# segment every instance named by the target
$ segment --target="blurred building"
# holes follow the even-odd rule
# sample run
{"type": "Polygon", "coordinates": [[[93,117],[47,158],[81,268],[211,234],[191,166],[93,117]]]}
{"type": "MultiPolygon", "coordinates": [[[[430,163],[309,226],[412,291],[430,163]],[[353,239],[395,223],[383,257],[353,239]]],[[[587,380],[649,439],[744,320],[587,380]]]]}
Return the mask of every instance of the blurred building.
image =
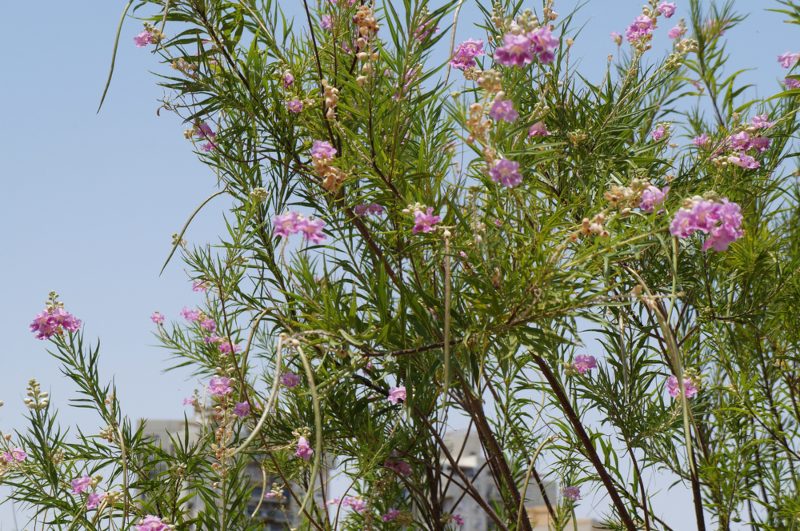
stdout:
{"type": "MultiPolygon", "coordinates": [[[[248,514],[255,514],[255,520],[262,524],[265,531],[282,531],[298,525],[299,506],[278,477],[267,477],[266,486],[260,465],[254,460],[250,460],[245,467],[245,472],[253,489],[246,507],[248,514]]],[[[175,447],[173,441],[179,439],[184,440],[187,428],[189,435],[188,443],[197,442],[202,432],[202,423],[190,419],[188,423],[183,420],[145,420],[144,434],[168,452],[175,454],[175,447]]],[[[195,514],[199,509],[199,500],[191,498],[185,509],[189,514],[195,514]]]]}
{"type": "MultiPolygon", "coordinates": [[[[489,470],[477,433],[460,430],[447,433],[444,438],[448,450],[457,463],[462,473],[469,478],[480,495],[491,504],[501,502],[501,497],[489,470]]],[[[464,520],[464,525],[459,531],[488,531],[497,528],[476,501],[456,485],[451,484],[444,501],[446,511],[460,515],[464,520]]],[[[550,520],[548,512],[538,485],[531,483],[528,488],[525,504],[527,515],[533,525],[533,531],[549,531],[550,520]]],[[[575,523],[569,522],[567,529],[581,531],[600,531],[605,529],[591,519],[578,519],[575,523]]],[[[545,491],[550,502],[555,505],[559,499],[558,487],[554,482],[545,483],[545,491]]],[[[444,469],[450,474],[449,462],[444,461],[444,469]]]]}

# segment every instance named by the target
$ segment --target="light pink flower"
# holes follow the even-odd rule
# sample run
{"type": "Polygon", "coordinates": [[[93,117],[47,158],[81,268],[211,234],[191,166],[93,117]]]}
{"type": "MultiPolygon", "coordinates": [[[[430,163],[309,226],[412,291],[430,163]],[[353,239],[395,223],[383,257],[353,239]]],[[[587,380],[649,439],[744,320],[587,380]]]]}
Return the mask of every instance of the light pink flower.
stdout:
{"type": "Polygon", "coordinates": [[[565,486],[562,490],[564,497],[572,501],[576,501],[581,499],[580,487],[574,486],[565,486]]]}
{"type": "Polygon", "coordinates": [[[325,15],[321,17],[320,24],[323,29],[327,30],[331,30],[333,26],[333,19],[331,15],[325,15]]]}
{"type": "Polygon", "coordinates": [[[510,188],[519,185],[522,181],[522,176],[519,170],[520,164],[517,162],[504,158],[498,160],[490,170],[490,175],[493,181],[500,183],[504,186],[510,188]]]}
{"type": "Polygon", "coordinates": [[[134,37],[135,46],[140,48],[145,47],[153,42],[153,34],[149,31],[145,30],[140,33],[134,37]]]}
{"type": "Polygon", "coordinates": [[[693,144],[698,147],[704,147],[708,144],[709,140],[709,138],[707,134],[704,133],[700,135],[695,137],[692,141],[693,144]]]}
{"type": "Polygon", "coordinates": [[[308,440],[304,437],[301,436],[298,440],[296,449],[295,456],[306,461],[310,460],[314,452],[314,451],[310,446],[308,440]]]}
{"type": "Polygon", "coordinates": [[[732,155],[727,158],[728,162],[735,165],[745,169],[757,169],[760,167],[760,163],[753,157],[744,153],[740,153],[735,155],[732,155]]]}
{"type": "Polygon", "coordinates": [[[214,320],[210,318],[205,318],[200,321],[200,327],[209,332],[214,332],[216,329],[216,324],[214,320]]]}
{"type": "Polygon", "coordinates": [[[281,384],[288,388],[293,388],[300,384],[301,380],[300,376],[292,372],[283,372],[280,377],[281,381],[281,384]]]}
{"type": "Polygon", "coordinates": [[[540,63],[545,64],[549,64],[554,60],[555,56],[554,52],[559,43],[558,39],[553,36],[549,26],[541,26],[528,34],[532,50],[537,56],[540,63]]]}
{"type": "Polygon", "coordinates": [[[107,497],[107,493],[103,492],[95,492],[89,494],[87,499],[86,506],[86,510],[93,510],[97,508],[103,500],[107,497]]]}
{"type": "Polygon", "coordinates": [[[415,224],[412,230],[412,234],[424,233],[428,233],[432,231],[434,226],[440,222],[441,218],[437,215],[433,215],[433,207],[428,207],[425,212],[417,209],[414,213],[414,220],[415,224]]]}
{"type": "Polygon", "coordinates": [[[200,311],[196,309],[191,309],[185,306],[180,312],[181,316],[186,320],[190,322],[197,322],[200,318],[200,311]]]}
{"type": "Polygon", "coordinates": [[[276,216],[273,221],[274,227],[273,234],[276,236],[280,236],[287,238],[291,235],[296,233],[300,230],[298,224],[303,217],[297,212],[289,212],[285,214],[276,216]]]}
{"type": "Polygon", "coordinates": [[[238,352],[241,350],[241,346],[225,340],[222,340],[219,345],[219,349],[221,353],[225,354],[229,354],[238,352]]]}
{"type": "Polygon", "coordinates": [[[90,487],[92,482],[92,478],[88,476],[83,476],[71,480],[71,489],[74,494],[80,494],[86,491],[90,487]]]}
{"type": "Polygon", "coordinates": [[[511,123],[515,121],[519,118],[519,113],[514,108],[512,101],[498,98],[494,100],[489,112],[489,116],[496,121],[505,121],[511,123]]]}
{"type": "Polygon", "coordinates": [[[578,373],[582,375],[591,370],[597,367],[596,357],[589,355],[581,355],[583,354],[575,356],[573,366],[578,373]]]}
{"type": "Polygon", "coordinates": [[[651,38],[653,30],[655,26],[655,20],[645,15],[641,15],[636,18],[626,30],[626,38],[630,44],[645,39],[651,38]]]}
{"type": "Polygon", "coordinates": [[[671,18],[674,14],[676,10],[676,3],[671,3],[664,1],[657,8],[658,12],[666,18],[671,18]]]}
{"type": "Polygon", "coordinates": [[[381,516],[382,522],[390,522],[396,520],[401,513],[398,509],[394,508],[390,508],[386,513],[381,516]]]}
{"type": "Polygon", "coordinates": [[[800,53],[796,52],[786,52],[778,57],[778,61],[780,65],[784,68],[791,68],[795,66],[800,60],[800,53]]]}
{"type": "Polygon", "coordinates": [[[532,63],[533,59],[532,41],[526,35],[506,34],[503,38],[504,45],[496,49],[494,57],[495,61],[504,66],[515,66],[520,67],[532,63]]]}
{"type": "Polygon", "coordinates": [[[342,501],[342,505],[351,508],[355,512],[360,514],[364,512],[367,508],[367,502],[360,497],[356,497],[346,496],[342,501]]]}
{"type": "Polygon", "coordinates": [[[233,411],[236,416],[241,417],[245,417],[250,415],[251,409],[249,402],[244,401],[242,402],[236,403],[233,411]]]}
{"type": "Polygon", "coordinates": [[[37,339],[41,340],[48,339],[55,335],[62,335],[65,331],[70,332],[76,332],[80,329],[81,321],[65,310],[60,307],[51,307],[42,312],[37,315],[29,326],[30,330],[35,334],[37,339]]]}
{"type": "Polygon", "coordinates": [[[657,142],[661,140],[665,137],[667,132],[666,127],[662,125],[658,125],[652,132],[651,135],[652,139],[657,142]]]}
{"type": "Polygon", "coordinates": [[[205,122],[199,122],[194,128],[194,133],[197,138],[210,140],[215,138],[216,134],[211,127],[205,122]]]}
{"type": "Polygon", "coordinates": [[[464,526],[465,522],[464,518],[459,514],[452,514],[451,517],[453,521],[456,525],[460,527],[464,526]]]}
{"type": "Polygon", "coordinates": [[[384,212],[384,208],[380,205],[376,203],[363,203],[353,207],[353,211],[356,215],[361,216],[371,215],[376,216],[382,215],[384,212]]]}
{"type": "Polygon", "coordinates": [[[326,238],[322,231],[325,225],[323,221],[318,219],[300,219],[297,224],[296,227],[302,234],[305,240],[315,243],[322,243],[326,238]]]}
{"type": "Polygon", "coordinates": [[[678,39],[682,37],[686,34],[687,30],[685,26],[679,24],[670,29],[667,34],[668,38],[674,40],[678,39]]]}
{"type": "Polygon", "coordinates": [[[656,206],[660,205],[665,199],[668,193],[670,186],[665,186],[662,190],[652,185],[649,185],[642,193],[639,208],[645,212],[653,212],[656,206]]]}
{"type": "Polygon", "coordinates": [[[182,404],[185,406],[189,405],[195,407],[197,407],[198,403],[198,401],[197,397],[193,396],[189,397],[187,397],[183,399],[182,404]]]}
{"type": "Polygon", "coordinates": [[[538,121],[532,125],[529,129],[528,134],[529,137],[545,137],[551,135],[547,128],[546,124],[542,121],[538,121]]]}
{"type": "Polygon", "coordinates": [[[304,105],[302,101],[298,98],[294,98],[286,103],[287,108],[291,113],[297,114],[303,111],[304,105]]]}
{"type": "Polygon", "coordinates": [[[406,389],[404,385],[399,387],[392,387],[389,392],[388,397],[388,401],[393,404],[397,404],[406,400],[406,389]]]}
{"type": "Polygon", "coordinates": [[[312,158],[322,161],[332,161],[338,151],[327,141],[314,140],[311,150],[311,154],[312,158]]]}
{"type": "Polygon", "coordinates": [[[450,62],[450,65],[454,68],[462,70],[477,66],[476,57],[485,55],[483,48],[483,41],[473,39],[469,39],[458,45],[450,62]]]}
{"type": "Polygon", "coordinates": [[[790,77],[786,77],[784,81],[784,84],[787,90],[793,90],[800,89],[800,79],[790,77]]]}
{"type": "Polygon", "coordinates": [[[136,531],[169,531],[169,526],[162,521],[159,517],[151,515],[146,515],[136,526],[136,531]]]}
{"type": "Polygon", "coordinates": [[[707,235],[703,248],[704,252],[711,248],[717,251],[725,251],[732,242],[741,238],[745,234],[741,226],[743,219],[739,205],[724,199],[720,202],[716,202],[702,199],[696,199],[690,205],[679,210],[673,219],[670,228],[672,234],[680,238],[686,238],[698,231],[707,235]]]}
{"type": "MultiPolygon", "coordinates": [[[[684,377],[683,382],[687,398],[690,399],[696,396],[699,390],[694,380],[688,377],[684,377]]],[[[672,375],[667,380],[666,386],[671,397],[676,398],[681,394],[678,380],[676,376],[672,375]]]]}
{"type": "Polygon", "coordinates": [[[284,88],[286,89],[290,88],[293,84],[295,79],[293,75],[289,72],[285,72],[282,79],[284,88]]]}
{"type": "Polygon", "coordinates": [[[192,290],[195,292],[206,292],[208,289],[208,285],[205,281],[201,280],[195,280],[192,284],[192,290]]]}
{"type": "Polygon", "coordinates": [[[752,126],[757,129],[766,129],[772,127],[774,124],[774,122],[769,121],[769,117],[766,113],[761,115],[757,115],[752,118],[751,123],[752,126]]]}
{"type": "Polygon", "coordinates": [[[157,311],[152,313],[150,318],[153,323],[157,325],[161,325],[164,323],[165,319],[164,315],[157,311]]]}
{"type": "Polygon", "coordinates": [[[210,379],[208,386],[209,393],[213,396],[218,397],[222,397],[230,394],[233,390],[231,386],[231,379],[227,377],[214,377],[210,379]]]}

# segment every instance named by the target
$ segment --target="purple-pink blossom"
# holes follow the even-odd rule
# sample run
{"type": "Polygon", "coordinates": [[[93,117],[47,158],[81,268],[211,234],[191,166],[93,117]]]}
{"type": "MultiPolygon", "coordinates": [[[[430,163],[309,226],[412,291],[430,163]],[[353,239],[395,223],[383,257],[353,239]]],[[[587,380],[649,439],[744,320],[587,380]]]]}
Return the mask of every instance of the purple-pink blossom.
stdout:
{"type": "Polygon", "coordinates": [[[463,70],[477,66],[475,59],[477,57],[485,55],[482,40],[469,39],[458,45],[450,62],[451,66],[458,69],[463,70]]]}
{"type": "Polygon", "coordinates": [[[392,387],[389,391],[388,397],[387,398],[389,402],[393,404],[397,404],[406,400],[406,386],[400,386],[398,387],[392,387]]]}
{"type": "Polygon", "coordinates": [[[766,129],[771,127],[775,124],[771,120],[770,122],[768,114],[764,114],[760,115],[757,115],[752,118],[751,123],[752,126],[757,129],[766,129]]]}
{"type": "Polygon", "coordinates": [[[216,137],[216,134],[211,127],[205,122],[200,122],[196,124],[193,130],[194,133],[197,138],[210,140],[216,137]]]}
{"type": "Polygon", "coordinates": [[[281,384],[288,388],[293,388],[300,384],[301,380],[300,376],[292,372],[283,372],[280,377],[281,381],[281,384]]]}
{"type": "Polygon", "coordinates": [[[741,227],[743,219],[739,205],[724,199],[719,202],[696,198],[690,205],[679,210],[673,219],[670,228],[672,234],[680,238],[686,238],[699,231],[707,235],[703,245],[703,250],[707,251],[710,247],[717,251],[725,251],[732,242],[737,240],[743,236],[744,232],[741,227]]]}
{"type": "Polygon", "coordinates": [[[350,507],[353,511],[360,514],[364,512],[367,508],[367,502],[360,497],[356,497],[346,496],[342,501],[342,505],[346,507],[350,507]]]}
{"type": "Polygon", "coordinates": [[[700,147],[705,147],[708,143],[710,139],[709,138],[707,134],[704,133],[700,135],[693,138],[692,142],[695,146],[700,147]]]}
{"type": "Polygon", "coordinates": [[[800,89],[800,79],[790,77],[786,77],[784,81],[785,88],[791,90],[800,89]]]}
{"type": "Polygon", "coordinates": [[[293,84],[295,79],[291,72],[285,72],[282,79],[284,88],[286,89],[290,88],[293,84]]]}
{"type": "Polygon", "coordinates": [[[165,320],[165,316],[159,312],[157,311],[156,311],[151,314],[150,318],[153,323],[157,325],[161,325],[163,324],[165,320]]]}
{"type": "Polygon", "coordinates": [[[800,53],[796,52],[786,52],[783,54],[778,56],[778,61],[780,65],[784,68],[791,68],[795,66],[800,60],[800,53]]]}
{"type": "Polygon", "coordinates": [[[320,24],[323,29],[327,30],[331,30],[333,26],[333,19],[331,15],[325,15],[321,17],[320,24]]]}
{"type": "Polygon", "coordinates": [[[416,210],[414,213],[414,226],[412,230],[412,234],[424,233],[428,233],[432,231],[435,225],[439,223],[442,219],[437,215],[433,215],[433,207],[428,207],[424,212],[421,210],[416,210]]]}
{"type": "Polygon", "coordinates": [[[55,335],[62,335],[64,331],[71,332],[76,332],[80,329],[81,321],[65,310],[61,307],[50,307],[37,315],[29,326],[31,331],[35,334],[37,339],[41,340],[48,339],[55,335]]]}
{"type": "Polygon", "coordinates": [[[495,50],[494,59],[500,64],[506,66],[516,66],[520,67],[532,63],[533,59],[533,50],[531,41],[526,35],[506,34],[503,38],[504,45],[495,50]]]}
{"type": "Polygon", "coordinates": [[[332,161],[338,151],[327,141],[314,140],[311,150],[311,155],[313,159],[324,161],[332,161]]]}
{"type": "Polygon", "coordinates": [[[384,462],[384,467],[393,471],[399,475],[404,476],[409,476],[412,472],[410,465],[406,462],[402,460],[397,460],[391,459],[384,462]]]}
{"type": "Polygon", "coordinates": [[[745,169],[757,169],[760,167],[760,163],[753,157],[744,153],[737,153],[739,154],[730,155],[727,159],[728,162],[735,165],[745,169]]]}
{"type": "Polygon", "coordinates": [[[667,130],[664,125],[659,125],[652,131],[651,135],[652,139],[656,142],[662,140],[666,136],[667,130]]]}
{"type": "Polygon", "coordinates": [[[214,332],[216,329],[216,324],[214,320],[210,318],[206,317],[200,321],[200,327],[205,330],[209,332],[214,332]]]}
{"type": "Polygon", "coordinates": [[[545,137],[551,135],[546,125],[543,121],[538,121],[532,125],[529,129],[528,134],[529,137],[545,137]]]}
{"type": "Polygon", "coordinates": [[[322,231],[325,225],[323,221],[319,219],[309,219],[301,218],[296,225],[297,230],[302,234],[305,240],[315,243],[322,243],[326,238],[322,231]]]}
{"type": "Polygon", "coordinates": [[[183,399],[182,404],[185,406],[189,405],[195,407],[198,405],[198,401],[197,397],[193,396],[189,397],[187,397],[183,399]]]}
{"type": "Polygon", "coordinates": [[[86,507],[87,510],[93,510],[97,508],[103,500],[107,497],[107,493],[103,492],[95,492],[89,494],[87,498],[86,507]]]}
{"type": "Polygon", "coordinates": [[[71,485],[71,489],[74,494],[80,494],[86,491],[91,485],[93,479],[89,476],[85,475],[80,477],[72,479],[70,483],[71,485]]]}
{"type": "Polygon", "coordinates": [[[251,409],[250,402],[244,401],[235,404],[233,411],[236,416],[241,417],[245,417],[250,415],[251,409]]]}
{"type": "Polygon", "coordinates": [[[230,341],[226,340],[221,340],[219,343],[219,349],[222,354],[229,354],[238,352],[241,350],[241,346],[230,341]]]}
{"type": "Polygon", "coordinates": [[[505,121],[511,123],[515,121],[519,118],[519,113],[514,109],[513,102],[505,99],[498,98],[494,100],[489,112],[489,116],[496,121],[505,121]]]}
{"type": "Polygon", "coordinates": [[[653,212],[656,206],[660,205],[665,199],[669,190],[669,186],[666,186],[662,189],[652,185],[650,185],[642,192],[639,207],[643,212],[653,212]]]}
{"type": "Polygon", "coordinates": [[[159,518],[159,517],[151,515],[146,515],[136,526],[136,531],[168,531],[170,527],[159,518]]]}
{"type": "Polygon", "coordinates": [[[669,30],[667,34],[668,38],[674,40],[678,39],[682,37],[686,34],[687,30],[685,26],[678,24],[669,30]]]}
{"type": "Polygon", "coordinates": [[[314,451],[310,446],[308,441],[305,437],[301,436],[298,440],[296,448],[295,456],[306,461],[310,460],[314,452],[314,451]]]}
{"type": "Polygon", "coordinates": [[[190,322],[194,322],[199,320],[201,316],[201,312],[196,309],[192,309],[185,307],[180,311],[180,315],[186,320],[190,322]]]}
{"type": "Polygon", "coordinates": [[[287,238],[291,235],[299,232],[298,223],[302,218],[302,217],[298,212],[288,212],[288,213],[276,216],[273,220],[274,229],[272,233],[276,236],[280,236],[287,238]]]}
{"type": "Polygon", "coordinates": [[[28,457],[26,452],[22,448],[16,447],[6,452],[3,453],[1,457],[3,462],[7,464],[14,462],[24,462],[28,457]]]}
{"type": "Polygon", "coordinates": [[[384,214],[384,207],[376,203],[363,203],[353,207],[353,211],[356,215],[361,216],[371,215],[378,216],[384,214]]]}
{"type": "MultiPolygon", "coordinates": [[[[696,396],[699,390],[695,381],[689,377],[683,377],[683,384],[687,398],[690,399],[696,396]]],[[[671,397],[676,398],[681,394],[679,383],[676,376],[672,375],[667,380],[666,386],[669,394],[671,397]]]]}
{"type": "Polygon", "coordinates": [[[654,29],[655,25],[654,19],[651,18],[645,15],[640,15],[632,22],[626,30],[626,38],[630,44],[641,40],[650,38],[654,29]]]}
{"type": "Polygon", "coordinates": [[[676,10],[676,3],[670,3],[665,1],[659,4],[657,8],[658,12],[666,18],[671,18],[674,14],[676,10]]]}
{"type": "Polygon", "coordinates": [[[222,397],[230,394],[233,390],[231,386],[231,379],[227,377],[214,377],[210,379],[208,386],[208,390],[211,395],[217,397],[222,397]]]}
{"type": "Polygon", "coordinates": [[[580,487],[574,486],[565,486],[562,490],[564,497],[572,501],[577,501],[581,499],[580,487]]]}
{"type": "Polygon", "coordinates": [[[497,161],[490,170],[490,175],[493,181],[500,183],[504,186],[510,188],[519,185],[522,181],[522,176],[519,170],[520,166],[518,162],[517,162],[504,158],[497,161]]]}
{"type": "Polygon", "coordinates": [[[294,98],[286,103],[287,109],[292,113],[297,114],[303,111],[304,105],[302,101],[298,98],[294,98]]]}
{"type": "Polygon", "coordinates": [[[389,522],[393,521],[397,519],[401,513],[398,509],[394,508],[390,508],[386,513],[381,516],[381,520],[384,522],[389,522]]]}
{"type": "Polygon", "coordinates": [[[549,64],[554,60],[555,56],[554,52],[559,43],[558,39],[553,36],[549,26],[541,26],[528,34],[531,44],[532,50],[537,56],[541,64],[549,64]]]}
{"type": "Polygon", "coordinates": [[[594,356],[581,354],[575,356],[573,364],[574,369],[580,374],[582,375],[591,370],[597,367],[596,359],[594,356]]]}
{"type": "Polygon", "coordinates": [[[431,18],[420,24],[414,31],[414,38],[419,42],[423,42],[429,37],[433,34],[437,33],[440,29],[438,25],[435,25],[435,20],[431,18]]]}
{"type": "Polygon", "coordinates": [[[145,47],[149,44],[153,43],[153,33],[147,30],[145,30],[135,36],[134,37],[135,46],[140,48],[145,47]]]}
{"type": "Polygon", "coordinates": [[[454,523],[459,527],[464,526],[465,522],[464,518],[459,514],[452,514],[451,517],[454,523]]]}

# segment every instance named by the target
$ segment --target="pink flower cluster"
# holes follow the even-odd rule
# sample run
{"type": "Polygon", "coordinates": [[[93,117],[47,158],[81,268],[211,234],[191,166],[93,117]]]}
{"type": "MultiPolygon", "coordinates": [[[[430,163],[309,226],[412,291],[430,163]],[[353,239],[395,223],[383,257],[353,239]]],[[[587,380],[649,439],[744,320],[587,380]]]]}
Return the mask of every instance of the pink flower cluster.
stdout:
{"type": "Polygon", "coordinates": [[[664,1],[657,7],[658,12],[666,18],[671,18],[674,14],[676,10],[676,3],[671,3],[664,1]]]}
{"type": "Polygon", "coordinates": [[[273,221],[274,225],[274,235],[286,238],[293,234],[302,233],[305,240],[315,243],[320,243],[327,238],[322,231],[325,225],[323,221],[318,219],[307,218],[296,212],[289,212],[282,215],[276,216],[273,221]]]}
{"type": "Polygon", "coordinates": [[[97,508],[108,495],[108,493],[104,492],[93,492],[88,495],[86,505],[86,510],[92,510],[97,508]]]}
{"type": "MultiPolygon", "coordinates": [[[[774,124],[768,120],[767,115],[760,115],[753,118],[748,130],[743,130],[728,137],[723,148],[727,148],[731,150],[726,159],[730,163],[746,169],[758,169],[761,163],[753,157],[750,153],[763,153],[770,147],[771,141],[768,137],[757,134],[756,131],[769,128],[774,124]]],[[[721,149],[714,155],[721,155],[723,150],[721,149]]]]}
{"type": "Polygon", "coordinates": [[[208,152],[213,150],[217,147],[214,141],[217,135],[209,125],[205,122],[198,122],[193,129],[193,133],[195,137],[202,140],[207,140],[200,147],[201,151],[208,152]]]}
{"type": "Polygon", "coordinates": [[[428,207],[424,212],[420,209],[415,210],[414,215],[414,222],[415,224],[412,230],[412,234],[425,233],[429,233],[433,230],[434,226],[440,222],[441,218],[437,215],[433,215],[433,207],[428,207]]]}
{"type": "Polygon", "coordinates": [[[231,379],[227,377],[214,377],[210,379],[208,386],[208,390],[211,395],[215,397],[223,397],[233,392],[231,385],[231,379]]]}
{"type": "Polygon", "coordinates": [[[784,81],[784,84],[787,90],[793,90],[800,89],[800,79],[790,77],[786,77],[784,81]]]}
{"type": "Polygon", "coordinates": [[[8,465],[8,464],[24,462],[27,458],[27,453],[23,449],[18,447],[13,447],[9,451],[3,452],[0,456],[0,461],[1,461],[8,465]]]}
{"type": "Polygon", "coordinates": [[[159,517],[151,515],[147,515],[135,527],[136,531],[169,531],[170,529],[169,525],[163,522],[159,517]]]}
{"type": "Polygon", "coordinates": [[[235,404],[233,412],[236,416],[241,417],[246,417],[250,415],[251,409],[250,403],[245,401],[241,402],[235,404]]]}
{"type": "Polygon", "coordinates": [[[582,375],[588,372],[597,367],[596,357],[589,355],[581,355],[583,354],[575,356],[574,361],[572,366],[578,373],[582,375]]]}
{"type": "Polygon", "coordinates": [[[650,185],[642,192],[639,207],[642,211],[650,213],[654,211],[655,207],[663,203],[669,191],[670,187],[666,185],[662,190],[652,185],[650,185]]]}
{"type": "Polygon", "coordinates": [[[562,493],[564,497],[572,501],[577,501],[581,499],[580,488],[576,486],[567,486],[562,489],[562,493]]]}
{"type": "Polygon", "coordinates": [[[518,185],[522,182],[522,176],[519,170],[520,168],[520,164],[505,158],[496,161],[489,171],[491,177],[494,182],[497,182],[508,188],[514,187],[518,185]]]}
{"type": "Polygon", "coordinates": [[[538,121],[532,125],[529,129],[528,134],[529,138],[532,137],[545,137],[551,135],[547,128],[546,124],[542,121],[538,121]]]}
{"type": "Polygon", "coordinates": [[[450,65],[454,68],[463,70],[477,66],[477,64],[474,58],[485,55],[482,40],[469,39],[458,45],[450,62],[450,65]]]}
{"type": "Polygon", "coordinates": [[[292,372],[285,372],[281,374],[280,380],[282,385],[288,388],[293,388],[300,384],[301,380],[300,376],[292,372]]]}
{"type": "Polygon", "coordinates": [[[37,339],[41,340],[48,339],[55,335],[62,335],[64,331],[71,332],[77,332],[81,325],[81,321],[59,306],[52,306],[37,315],[29,326],[31,331],[35,334],[37,339]]]}
{"type": "Polygon", "coordinates": [[[92,479],[90,476],[85,475],[80,477],[72,479],[70,483],[72,492],[74,494],[80,494],[85,492],[91,487],[92,479]]]}
{"type": "Polygon", "coordinates": [[[494,58],[500,65],[521,67],[532,63],[535,57],[543,64],[549,64],[555,57],[554,52],[560,42],[553,36],[549,27],[542,26],[526,34],[516,34],[510,33],[503,36],[503,46],[496,48],[494,58]]]}
{"type": "MultiPolygon", "coordinates": [[[[695,380],[689,377],[683,377],[683,383],[687,399],[690,399],[696,396],[699,390],[695,380]]],[[[666,385],[668,392],[671,397],[676,398],[681,394],[680,387],[677,377],[673,375],[668,378],[666,385]]]]}
{"type": "Polygon", "coordinates": [[[652,36],[653,31],[655,27],[655,19],[645,15],[640,15],[630,24],[626,30],[626,38],[629,43],[635,43],[644,40],[649,40],[652,36]]]}
{"type": "Polygon", "coordinates": [[[294,98],[286,103],[287,108],[291,113],[298,114],[303,111],[304,105],[302,101],[298,98],[294,98]]]}
{"type": "Polygon", "coordinates": [[[139,35],[134,36],[134,40],[136,47],[142,48],[154,42],[154,36],[152,32],[148,30],[145,30],[138,34],[139,35]]]}
{"type": "Polygon", "coordinates": [[[739,240],[745,233],[741,227],[743,219],[739,205],[724,199],[720,201],[713,201],[696,197],[686,206],[678,211],[673,219],[670,228],[672,234],[680,238],[686,238],[699,231],[707,235],[703,245],[703,250],[706,251],[711,248],[717,251],[725,251],[733,241],[739,240]]]}
{"type": "Polygon", "coordinates": [[[310,446],[308,441],[306,437],[301,436],[298,440],[296,449],[295,456],[306,461],[310,460],[314,452],[314,451],[310,446]]]}
{"type": "Polygon", "coordinates": [[[489,112],[489,116],[496,121],[505,121],[511,123],[515,121],[519,118],[519,113],[514,108],[512,101],[500,98],[494,100],[489,112]]]}
{"type": "Polygon", "coordinates": [[[356,215],[361,216],[365,216],[369,215],[378,216],[384,214],[384,208],[380,205],[376,203],[363,203],[353,207],[353,211],[356,215]]]}
{"type": "Polygon", "coordinates": [[[398,387],[392,387],[389,392],[388,397],[388,401],[393,404],[397,404],[406,400],[406,386],[400,386],[398,387]]]}
{"type": "Polygon", "coordinates": [[[786,69],[792,68],[800,62],[800,52],[786,52],[778,56],[778,61],[781,66],[786,69]]]}
{"type": "Polygon", "coordinates": [[[401,513],[398,509],[394,508],[390,508],[386,513],[381,516],[381,520],[384,522],[390,522],[395,520],[399,517],[401,513]]]}
{"type": "Polygon", "coordinates": [[[684,25],[679,24],[671,28],[668,32],[668,38],[674,40],[678,39],[682,37],[687,33],[687,29],[684,25]]]}

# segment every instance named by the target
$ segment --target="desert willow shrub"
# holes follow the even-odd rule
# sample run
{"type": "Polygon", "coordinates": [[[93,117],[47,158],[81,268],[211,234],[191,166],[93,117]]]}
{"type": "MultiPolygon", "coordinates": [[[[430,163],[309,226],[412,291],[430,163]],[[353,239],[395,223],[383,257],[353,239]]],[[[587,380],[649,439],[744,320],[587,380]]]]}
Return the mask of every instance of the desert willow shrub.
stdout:
{"type": "MultiPolygon", "coordinates": [[[[529,530],[524,493],[541,489],[554,528],[565,528],[582,498],[592,493],[608,501],[604,519],[612,529],[669,529],[670,516],[654,509],[652,479],[659,475],[672,491],[688,492],[698,528],[729,529],[739,521],[759,529],[790,529],[798,524],[800,385],[800,215],[796,166],[798,53],[764,49],[788,71],[767,98],[750,100],[725,49],[725,37],[743,19],[728,2],[651,3],[625,16],[608,46],[619,48],[599,81],[580,75],[569,55],[578,29],[552,2],[323,1],[298,4],[299,18],[288,19],[277,1],[147,0],[132,5],[146,25],[134,42],[161,60],[160,83],[168,91],[161,108],[185,119],[187,139],[216,177],[217,188],[207,202],[229,200],[225,233],[215,245],[189,246],[178,232],[173,241],[204,301],[171,323],[157,311],[152,317],[158,336],[180,367],[202,379],[203,387],[187,401],[202,419],[199,439],[177,433],[174,452],[163,451],[125,416],[112,384],[100,383],[98,350],[54,294],[31,326],[81,393],[75,405],[97,411],[99,425],[66,434],[48,397],[34,380],[29,386],[29,429],[3,439],[2,481],[46,529],[261,529],[246,506],[253,486],[243,469],[254,462],[263,472],[263,493],[278,499],[286,487],[299,510],[299,529],[456,529],[465,520],[446,498],[473,499],[496,529],[529,530]],[[460,452],[443,444],[448,425],[461,423],[477,434],[498,496],[488,498],[457,465],[460,452]],[[463,43],[454,34],[465,9],[485,18],[463,43]],[[332,499],[324,469],[346,487],[341,499],[332,499]],[[672,39],[666,54],[650,49],[654,35],[672,39]],[[557,500],[543,491],[551,481],[562,487],[557,500]]],[[[787,0],[770,5],[800,24],[800,4],[787,0]]]]}

